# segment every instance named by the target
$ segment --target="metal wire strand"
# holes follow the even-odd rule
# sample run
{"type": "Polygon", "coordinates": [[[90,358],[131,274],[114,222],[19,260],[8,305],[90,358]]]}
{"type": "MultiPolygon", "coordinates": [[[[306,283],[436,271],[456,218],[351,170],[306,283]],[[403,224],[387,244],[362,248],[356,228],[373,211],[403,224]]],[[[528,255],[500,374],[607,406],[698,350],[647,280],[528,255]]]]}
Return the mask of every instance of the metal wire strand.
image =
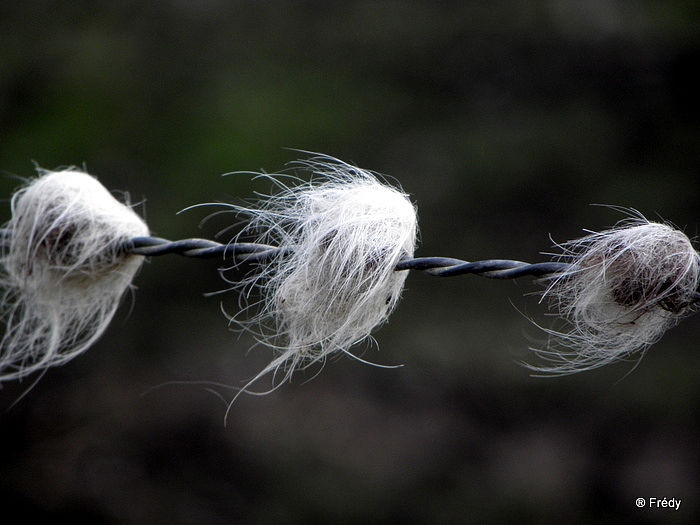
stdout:
{"type": "Polygon", "coordinates": [[[155,237],[135,237],[124,245],[124,251],[129,254],[149,256],[158,256],[170,254],[175,254],[194,258],[211,259],[218,258],[243,260],[253,262],[260,262],[280,256],[284,253],[284,249],[270,245],[251,243],[231,243],[223,244],[210,240],[197,238],[173,241],[155,237]]]}
{"type": "MultiPolygon", "coordinates": [[[[245,242],[224,244],[206,239],[184,239],[177,241],[171,241],[157,237],[134,237],[123,244],[123,249],[125,253],[150,257],[173,254],[200,259],[230,259],[249,262],[264,262],[283,255],[290,250],[267,244],[249,243],[245,242]]],[[[473,274],[494,279],[514,279],[525,276],[542,277],[563,272],[572,266],[566,263],[551,262],[531,264],[524,262],[505,259],[493,259],[471,262],[449,257],[404,257],[396,266],[396,270],[415,270],[439,277],[451,277],[457,275],[473,274]]],[[[9,248],[12,235],[10,230],[0,228],[0,248],[5,250],[9,248]]]]}
{"type": "MultiPolygon", "coordinates": [[[[395,268],[396,271],[409,270],[421,271],[432,276],[447,277],[470,274],[478,275],[486,278],[508,280],[527,276],[540,278],[554,276],[571,269],[572,264],[560,262],[529,263],[520,261],[503,259],[494,259],[469,262],[455,258],[441,257],[423,257],[415,258],[407,256],[401,259],[395,268]]],[[[224,244],[204,239],[189,239],[174,241],[153,237],[135,237],[125,244],[124,248],[127,253],[149,256],[173,254],[197,258],[214,258],[231,259],[250,262],[263,262],[284,255],[288,250],[270,245],[251,243],[230,243],[224,244]]],[[[0,243],[9,238],[6,231],[0,229],[0,243]]],[[[692,302],[700,302],[700,290],[692,294],[692,302]]]]}
{"type": "MultiPolygon", "coordinates": [[[[263,263],[277,257],[284,256],[291,249],[256,243],[228,243],[224,244],[205,239],[195,238],[172,241],[157,237],[144,236],[132,238],[123,244],[124,253],[146,256],[159,256],[173,254],[194,258],[209,259],[231,259],[243,262],[263,263]]],[[[529,263],[520,261],[503,259],[494,259],[468,262],[460,259],[444,257],[421,257],[415,258],[407,256],[401,259],[395,267],[395,271],[412,270],[420,271],[433,276],[444,277],[472,274],[488,278],[505,280],[523,277],[544,277],[555,276],[571,269],[571,264],[560,262],[529,263]]],[[[0,229],[0,250],[9,249],[13,231],[6,229],[0,229]]],[[[692,294],[692,302],[700,302],[700,290],[692,294]]]]}
{"type": "MultiPolygon", "coordinates": [[[[469,262],[460,259],[441,257],[423,257],[417,258],[405,257],[396,266],[395,270],[418,270],[434,276],[445,277],[468,274],[474,274],[496,279],[511,279],[527,276],[541,277],[562,272],[570,268],[570,264],[553,262],[531,264],[519,261],[498,259],[469,262]]],[[[204,239],[191,239],[172,241],[154,237],[136,237],[124,246],[127,253],[149,256],[156,256],[170,254],[199,258],[229,258],[251,262],[262,262],[282,255],[285,250],[274,246],[254,243],[233,243],[223,244],[204,239]]]]}
{"type": "MultiPolygon", "coordinates": [[[[290,250],[270,245],[254,243],[228,243],[224,244],[205,239],[195,238],[173,241],[157,237],[145,236],[132,238],[123,245],[124,253],[146,256],[159,256],[173,254],[194,258],[209,259],[230,259],[248,262],[264,262],[283,255],[290,250]]],[[[473,274],[495,279],[513,279],[525,276],[542,277],[563,272],[571,267],[568,263],[550,262],[532,264],[520,261],[500,259],[486,260],[470,262],[454,258],[440,257],[404,257],[396,266],[395,270],[414,270],[440,277],[448,277],[469,274],[473,274]]],[[[0,229],[0,248],[8,250],[12,233],[9,229],[0,229]]]]}

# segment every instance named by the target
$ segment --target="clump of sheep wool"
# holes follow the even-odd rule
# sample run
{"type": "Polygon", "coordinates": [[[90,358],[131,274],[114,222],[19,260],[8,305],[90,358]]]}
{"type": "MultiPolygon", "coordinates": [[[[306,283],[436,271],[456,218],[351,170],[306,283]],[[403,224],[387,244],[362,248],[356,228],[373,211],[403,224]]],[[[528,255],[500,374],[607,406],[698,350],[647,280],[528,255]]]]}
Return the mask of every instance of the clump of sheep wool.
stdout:
{"type": "Polygon", "coordinates": [[[0,285],[3,291],[0,315],[6,329],[0,343],[0,380],[16,379],[69,361],[90,347],[104,332],[143,261],[143,256],[125,254],[124,245],[131,237],[149,235],[148,227],[132,209],[118,200],[94,177],[77,169],[72,168],[60,171],[40,171],[38,176],[16,192],[11,201],[12,217],[5,227],[6,234],[0,259],[0,285]]]}
{"type": "Polygon", "coordinates": [[[294,370],[325,359],[331,352],[351,353],[351,347],[369,338],[372,331],[386,321],[400,298],[408,271],[394,271],[401,257],[413,256],[417,232],[416,209],[403,192],[380,181],[377,175],[330,157],[323,156],[293,163],[296,168],[310,173],[310,180],[305,182],[294,176],[292,185],[283,184],[283,176],[262,175],[272,180],[279,191],[263,198],[252,207],[232,206],[236,212],[250,219],[241,236],[257,235],[257,242],[277,246],[284,255],[262,264],[244,280],[233,284],[235,288],[244,290],[243,297],[251,297],[251,288],[258,288],[260,301],[246,306],[243,313],[252,308],[257,312],[251,318],[242,320],[237,315],[233,319],[256,333],[261,342],[277,350],[277,356],[251,383],[269,372],[285,371],[285,379],[289,378],[294,370]]]}
{"type": "Polygon", "coordinates": [[[537,352],[549,362],[547,366],[534,368],[538,371],[559,374],[592,369],[645,351],[662,337],[664,333],[692,311],[697,298],[699,263],[699,257],[690,240],[683,232],[667,224],[651,222],[638,215],[619,224],[613,229],[590,235],[563,245],[561,259],[571,263],[570,269],[555,277],[543,295],[565,320],[568,329],[564,331],[547,330],[551,336],[550,344],[537,352]]]}

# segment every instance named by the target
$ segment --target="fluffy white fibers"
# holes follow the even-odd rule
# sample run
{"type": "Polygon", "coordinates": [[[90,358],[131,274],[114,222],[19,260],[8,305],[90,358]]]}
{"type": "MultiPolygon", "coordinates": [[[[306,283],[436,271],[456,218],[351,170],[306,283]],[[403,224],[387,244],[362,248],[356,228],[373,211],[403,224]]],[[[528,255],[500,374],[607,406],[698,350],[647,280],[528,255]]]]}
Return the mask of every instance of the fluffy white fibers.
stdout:
{"type": "Polygon", "coordinates": [[[269,372],[285,371],[285,380],[296,369],[324,359],[335,351],[349,353],[350,347],[368,338],[375,327],[384,323],[399,301],[408,271],[394,271],[395,266],[403,256],[413,256],[417,232],[416,210],[404,193],[380,181],[375,174],[330,157],[322,156],[294,163],[294,167],[310,173],[310,180],[306,182],[294,177],[294,185],[283,185],[280,176],[271,177],[279,191],[273,195],[265,196],[253,207],[232,206],[236,212],[250,219],[241,235],[257,237],[257,242],[279,246],[287,254],[261,266],[255,272],[233,286],[244,290],[243,297],[248,297],[253,288],[258,288],[262,300],[243,309],[255,309],[255,316],[241,322],[236,316],[233,320],[256,332],[261,342],[276,349],[278,355],[251,383],[269,372]]]}
{"type": "Polygon", "coordinates": [[[5,227],[10,233],[4,244],[0,260],[1,264],[0,285],[3,291],[0,315],[6,329],[0,344],[0,380],[21,378],[31,373],[65,363],[90,347],[103,333],[142,262],[144,257],[124,254],[120,247],[130,237],[148,235],[148,227],[131,208],[115,199],[94,177],[75,168],[61,171],[40,171],[40,175],[14,194],[11,202],[12,217],[5,227]]]}
{"type": "Polygon", "coordinates": [[[692,311],[699,282],[699,257],[690,240],[684,233],[667,224],[649,222],[639,214],[609,230],[592,234],[563,245],[562,260],[572,263],[571,269],[556,277],[544,294],[566,322],[568,331],[547,330],[552,337],[547,348],[536,351],[549,362],[549,366],[534,369],[544,372],[561,374],[591,369],[628,357],[639,351],[643,352],[681,319],[692,311]]]}

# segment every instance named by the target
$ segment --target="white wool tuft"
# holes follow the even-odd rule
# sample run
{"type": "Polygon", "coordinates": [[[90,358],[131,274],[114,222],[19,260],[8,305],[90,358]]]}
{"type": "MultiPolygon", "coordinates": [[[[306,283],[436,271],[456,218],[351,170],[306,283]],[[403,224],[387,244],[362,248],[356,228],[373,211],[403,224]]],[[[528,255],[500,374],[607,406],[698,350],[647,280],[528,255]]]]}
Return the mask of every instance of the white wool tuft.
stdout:
{"type": "Polygon", "coordinates": [[[256,235],[257,242],[279,246],[288,254],[257,268],[256,272],[234,285],[246,299],[254,287],[258,287],[263,299],[244,308],[243,313],[252,308],[256,311],[252,319],[240,320],[236,315],[232,320],[257,333],[262,343],[276,349],[280,353],[250,384],[269,372],[283,370],[287,380],[295,369],[323,360],[333,352],[347,352],[355,344],[369,338],[373,329],[384,323],[399,301],[408,271],[393,270],[401,257],[413,255],[417,232],[416,210],[404,193],[379,181],[376,175],[333,158],[322,156],[295,163],[296,167],[311,172],[311,181],[305,182],[295,178],[296,185],[287,186],[277,177],[268,176],[280,190],[277,194],[266,196],[252,208],[232,206],[236,212],[251,218],[241,235],[256,235]]]}
{"type": "Polygon", "coordinates": [[[592,234],[577,240],[564,244],[561,259],[571,263],[571,269],[556,277],[543,295],[558,310],[568,327],[567,331],[545,330],[552,336],[548,348],[534,350],[550,363],[547,367],[531,367],[540,372],[563,374],[592,369],[630,356],[636,352],[643,352],[651,345],[659,340],[665,332],[693,310],[694,295],[698,288],[700,264],[699,257],[690,240],[684,233],[667,224],[649,222],[639,214],[610,230],[592,234]]]}
{"type": "Polygon", "coordinates": [[[135,236],[149,235],[148,227],[131,208],[115,199],[94,177],[75,168],[61,171],[40,171],[40,175],[14,194],[12,200],[12,218],[5,227],[11,232],[11,239],[0,256],[0,282],[3,292],[0,314],[6,329],[0,344],[0,381],[25,377],[33,372],[65,363],[90,347],[103,333],[113,316],[123,295],[143,261],[143,257],[126,254],[120,249],[124,242],[135,236]]]}

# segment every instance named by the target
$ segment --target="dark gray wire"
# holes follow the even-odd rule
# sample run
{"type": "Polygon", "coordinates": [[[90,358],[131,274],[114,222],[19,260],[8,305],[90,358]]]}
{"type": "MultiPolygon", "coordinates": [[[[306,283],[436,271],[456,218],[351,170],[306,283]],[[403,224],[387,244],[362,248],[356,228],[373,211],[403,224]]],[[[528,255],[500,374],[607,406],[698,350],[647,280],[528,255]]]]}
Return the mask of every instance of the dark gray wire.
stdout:
{"type": "MultiPolygon", "coordinates": [[[[526,276],[533,277],[546,277],[555,276],[571,269],[573,265],[561,262],[528,263],[520,261],[501,259],[482,260],[470,262],[454,258],[440,257],[423,257],[415,258],[406,256],[397,263],[395,271],[415,270],[439,277],[447,277],[470,274],[478,275],[493,279],[514,279],[526,276]]],[[[250,243],[230,243],[224,244],[204,239],[189,239],[173,241],[155,237],[134,237],[124,245],[125,252],[136,255],[155,256],[174,254],[196,258],[226,258],[250,262],[264,262],[283,255],[290,250],[269,245],[250,243]]],[[[0,229],[0,245],[8,243],[11,232],[0,229]]],[[[692,294],[692,302],[700,302],[700,290],[692,294]]]]}
{"type": "MultiPolygon", "coordinates": [[[[194,258],[209,259],[232,259],[241,261],[262,263],[283,255],[290,250],[270,245],[251,243],[230,243],[224,244],[205,239],[194,238],[175,241],[149,236],[133,237],[123,244],[124,253],[146,256],[159,256],[173,254],[194,258]]],[[[571,268],[571,264],[554,262],[530,264],[525,262],[499,259],[470,262],[454,258],[438,257],[422,257],[418,258],[404,257],[397,263],[396,270],[415,270],[439,277],[447,277],[468,274],[473,274],[495,279],[512,279],[525,276],[540,277],[561,273],[571,268]]],[[[12,232],[7,229],[0,229],[0,247],[7,250],[11,240],[12,232]]]]}
{"type": "MultiPolygon", "coordinates": [[[[156,237],[141,236],[132,238],[125,242],[122,248],[125,253],[146,256],[157,256],[173,254],[194,258],[211,259],[231,259],[243,262],[263,263],[289,253],[291,249],[256,243],[230,243],[224,244],[205,239],[194,238],[174,241],[156,237]]],[[[415,270],[439,277],[448,277],[460,275],[472,274],[494,279],[514,279],[526,276],[542,278],[555,277],[573,268],[572,264],[559,262],[529,263],[514,260],[498,259],[476,261],[470,262],[454,258],[440,257],[422,257],[416,258],[405,256],[395,266],[395,271],[415,270]]],[[[12,230],[0,229],[0,250],[4,251],[10,248],[12,230]]],[[[690,296],[693,303],[700,303],[700,288],[690,296]]]]}
{"type": "Polygon", "coordinates": [[[215,258],[226,259],[240,259],[253,262],[264,261],[281,255],[285,250],[275,246],[252,243],[230,243],[224,244],[204,239],[189,239],[173,241],[155,237],[134,237],[124,244],[124,251],[133,255],[156,256],[174,254],[195,258],[211,259],[215,258]]]}
{"type": "Polygon", "coordinates": [[[541,277],[553,274],[561,273],[571,268],[571,264],[553,262],[532,264],[519,261],[498,259],[469,262],[453,258],[437,257],[429,257],[413,258],[405,257],[397,265],[395,270],[419,270],[434,276],[443,277],[448,277],[467,274],[474,274],[496,279],[512,279],[527,276],[541,277]]]}
{"type": "MultiPolygon", "coordinates": [[[[496,279],[512,279],[525,276],[541,277],[562,272],[570,268],[570,264],[553,262],[532,264],[519,261],[507,260],[489,260],[470,262],[452,258],[438,257],[424,257],[418,258],[404,257],[396,266],[395,270],[417,270],[436,276],[445,277],[468,274],[474,274],[496,279]]],[[[262,262],[283,255],[284,249],[268,245],[249,243],[233,243],[223,244],[203,239],[190,239],[173,241],[152,237],[137,237],[130,240],[125,246],[125,251],[132,254],[151,256],[174,254],[198,258],[230,258],[254,262],[262,262]]]]}
{"type": "MultiPolygon", "coordinates": [[[[124,253],[147,256],[158,256],[172,254],[195,258],[210,259],[232,259],[241,261],[263,263],[277,257],[283,256],[291,250],[274,246],[255,243],[230,243],[224,244],[209,240],[196,238],[172,241],[156,237],[143,236],[131,238],[123,244],[124,253]]],[[[470,262],[454,258],[440,257],[423,257],[415,258],[406,256],[396,264],[395,271],[415,270],[439,277],[448,277],[469,274],[473,274],[494,279],[514,279],[526,276],[535,277],[555,276],[573,268],[571,264],[559,262],[529,263],[514,260],[498,259],[476,261],[470,262]]],[[[9,249],[12,233],[9,229],[0,229],[0,249],[9,249]]],[[[692,301],[700,303],[700,291],[693,293],[692,301]]]]}
{"type": "MultiPolygon", "coordinates": [[[[526,276],[533,277],[546,277],[555,276],[571,269],[572,264],[560,262],[527,263],[520,261],[501,259],[482,260],[470,262],[454,258],[440,257],[423,257],[415,258],[406,256],[399,261],[394,270],[415,270],[439,277],[447,277],[470,274],[478,275],[493,279],[514,279],[526,276]]],[[[290,250],[269,245],[250,243],[232,243],[224,244],[204,239],[190,239],[174,241],[153,237],[134,237],[123,247],[127,253],[149,256],[172,254],[198,258],[231,258],[251,262],[264,262],[283,255],[290,250]]],[[[700,291],[696,291],[691,298],[695,302],[700,302],[700,291]]],[[[0,229],[0,239],[4,239],[6,234],[0,229]]]]}

